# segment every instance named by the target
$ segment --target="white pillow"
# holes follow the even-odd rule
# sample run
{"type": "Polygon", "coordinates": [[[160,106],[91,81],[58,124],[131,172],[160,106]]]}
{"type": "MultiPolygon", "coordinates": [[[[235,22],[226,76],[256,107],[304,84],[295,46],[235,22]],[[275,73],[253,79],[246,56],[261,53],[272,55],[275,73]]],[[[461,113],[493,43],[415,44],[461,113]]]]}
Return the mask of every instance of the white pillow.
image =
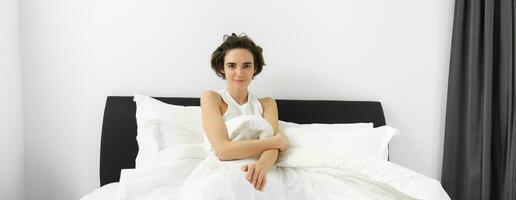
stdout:
{"type": "MultiPolygon", "coordinates": [[[[287,122],[279,120],[279,124],[280,130],[290,127],[297,127],[301,126],[305,128],[313,128],[321,130],[321,129],[326,130],[331,129],[329,130],[350,131],[364,129],[370,129],[374,128],[374,126],[372,122],[368,123],[352,123],[330,124],[315,123],[311,124],[299,124],[291,122],[287,122]]],[[[389,152],[387,147],[385,147],[382,152],[381,154],[381,158],[386,161],[388,161],[389,152]]],[[[399,131],[398,133],[393,136],[395,137],[399,136],[399,131]]]]}
{"type": "Polygon", "coordinates": [[[280,130],[290,128],[298,128],[302,127],[304,129],[328,130],[350,131],[364,129],[369,129],[374,127],[372,122],[368,123],[343,123],[327,124],[319,123],[305,124],[301,124],[279,120],[279,126],[280,130]]]}
{"type": "Polygon", "coordinates": [[[201,117],[196,115],[199,112],[192,112],[188,114],[185,114],[182,119],[177,121],[173,120],[163,119],[160,124],[157,139],[159,147],[159,150],[174,148],[180,145],[191,144],[199,144],[203,143],[204,137],[203,139],[204,130],[203,132],[201,117]]]}
{"type": "Polygon", "coordinates": [[[167,104],[151,97],[143,95],[135,94],[133,100],[136,104],[137,137],[136,137],[139,149],[135,162],[137,168],[143,165],[145,161],[159,151],[169,148],[177,148],[179,145],[197,143],[202,143],[202,132],[201,112],[199,106],[183,106],[167,104]]]}
{"type": "MultiPolygon", "coordinates": [[[[330,129],[331,126],[323,127],[325,125],[318,125],[319,127],[298,125],[284,128],[279,130],[286,135],[290,143],[290,148],[286,151],[293,150],[300,150],[298,149],[321,152],[325,154],[340,154],[348,156],[357,156],[362,157],[383,159],[383,153],[392,137],[399,134],[398,130],[389,126],[385,126],[374,128],[366,128],[351,130],[330,129]]],[[[320,159],[324,159],[323,155],[320,159]]]]}

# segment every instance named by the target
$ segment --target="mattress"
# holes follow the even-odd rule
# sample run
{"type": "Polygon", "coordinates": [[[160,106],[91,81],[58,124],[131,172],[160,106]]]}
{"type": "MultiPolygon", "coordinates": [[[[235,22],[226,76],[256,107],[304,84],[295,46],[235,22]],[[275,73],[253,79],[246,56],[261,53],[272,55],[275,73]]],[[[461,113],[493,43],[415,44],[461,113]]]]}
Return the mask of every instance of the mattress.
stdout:
{"type": "Polygon", "coordinates": [[[113,183],[107,184],[99,188],[81,198],[80,200],[112,200],[117,199],[119,184],[119,182],[115,182],[113,183]]]}

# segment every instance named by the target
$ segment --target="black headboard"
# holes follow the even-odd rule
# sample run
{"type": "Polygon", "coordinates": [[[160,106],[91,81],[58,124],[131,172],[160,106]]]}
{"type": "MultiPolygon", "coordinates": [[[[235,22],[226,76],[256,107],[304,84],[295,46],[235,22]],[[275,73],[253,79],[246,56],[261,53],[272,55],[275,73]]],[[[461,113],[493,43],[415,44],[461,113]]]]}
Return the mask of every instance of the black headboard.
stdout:
{"type": "MultiPolygon", "coordinates": [[[[101,186],[113,182],[119,182],[121,169],[131,168],[135,168],[135,160],[138,150],[136,138],[137,132],[137,126],[135,117],[136,109],[136,105],[132,96],[109,96],[107,99],[102,127],[100,158],[100,182],[101,186]]],[[[380,102],[358,101],[326,101],[304,100],[282,100],[278,99],[277,101],[279,116],[280,120],[304,124],[309,123],[344,123],[373,122],[375,127],[386,125],[382,107],[380,102]]],[[[187,106],[199,106],[199,98],[154,97],[157,99],[166,103],[187,106]]]]}

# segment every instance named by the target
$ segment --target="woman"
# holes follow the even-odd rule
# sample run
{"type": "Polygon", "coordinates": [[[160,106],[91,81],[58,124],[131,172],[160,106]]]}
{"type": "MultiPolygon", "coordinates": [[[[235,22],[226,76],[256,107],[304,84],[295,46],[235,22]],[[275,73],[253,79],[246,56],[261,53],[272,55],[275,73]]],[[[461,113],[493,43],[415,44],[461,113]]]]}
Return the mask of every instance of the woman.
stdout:
{"type": "MultiPolygon", "coordinates": [[[[238,36],[233,34],[224,38],[224,43],[213,52],[211,62],[212,68],[218,76],[225,80],[227,84],[225,88],[214,91],[205,91],[201,97],[202,120],[206,138],[211,151],[190,174],[184,182],[179,193],[179,200],[194,200],[217,199],[231,200],[250,199],[279,199],[283,200],[324,199],[413,199],[389,186],[367,179],[361,174],[345,168],[323,168],[319,166],[331,166],[328,163],[302,166],[298,169],[296,165],[278,167],[273,166],[278,157],[278,151],[283,151],[287,149],[289,144],[286,137],[278,131],[278,115],[275,100],[269,97],[258,99],[248,92],[248,87],[254,77],[260,73],[264,64],[262,53],[262,49],[246,36],[238,36]],[[230,140],[234,134],[228,134],[228,129],[232,130],[234,120],[238,120],[240,115],[256,115],[266,119],[251,117],[262,121],[266,125],[271,124],[273,136],[253,140],[230,140]]],[[[308,161],[298,157],[290,161],[299,164],[308,161]]],[[[363,168],[364,162],[349,163],[363,168]]],[[[374,166],[372,171],[381,169],[375,172],[384,172],[381,167],[374,166]]],[[[385,167],[385,162],[379,164],[385,167]]]]}
{"type": "Polygon", "coordinates": [[[215,153],[221,161],[241,159],[252,157],[259,155],[258,160],[254,163],[244,165],[241,169],[245,172],[245,177],[252,185],[257,190],[262,191],[265,185],[267,172],[276,161],[278,156],[278,151],[282,151],[288,148],[288,142],[286,137],[278,131],[278,115],[276,103],[274,99],[270,97],[257,99],[249,93],[248,89],[249,85],[256,75],[261,72],[264,64],[264,60],[262,54],[262,48],[256,45],[251,39],[246,36],[238,36],[234,33],[230,36],[224,36],[224,42],[212,53],[211,66],[216,74],[227,82],[226,88],[215,91],[205,91],[201,97],[201,106],[203,126],[207,137],[215,153]],[[266,119],[273,128],[274,136],[268,138],[257,140],[229,141],[226,127],[224,122],[232,118],[244,114],[259,115],[266,119]]]}

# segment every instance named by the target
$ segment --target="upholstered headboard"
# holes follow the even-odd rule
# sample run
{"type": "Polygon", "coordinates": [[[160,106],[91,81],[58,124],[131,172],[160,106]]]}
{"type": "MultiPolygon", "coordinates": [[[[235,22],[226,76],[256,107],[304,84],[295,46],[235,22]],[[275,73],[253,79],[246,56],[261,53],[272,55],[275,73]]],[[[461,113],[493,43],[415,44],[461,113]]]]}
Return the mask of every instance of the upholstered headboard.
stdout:
{"type": "MultiPolygon", "coordinates": [[[[107,98],[102,127],[100,158],[100,182],[101,186],[113,182],[119,182],[121,169],[130,168],[134,168],[138,148],[136,139],[137,127],[135,116],[136,106],[132,96],[109,96],[107,98]]],[[[373,122],[375,127],[386,125],[382,107],[380,102],[358,101],[329,101],[307,100],[285,100],[277,99],[278,111],[280,120],[304,124],[309,123],[344,123],[373,122]]],[[[199,98],[156,97],[155,98],[169,104],[188,106],[199,106],[199,98]]]]}

